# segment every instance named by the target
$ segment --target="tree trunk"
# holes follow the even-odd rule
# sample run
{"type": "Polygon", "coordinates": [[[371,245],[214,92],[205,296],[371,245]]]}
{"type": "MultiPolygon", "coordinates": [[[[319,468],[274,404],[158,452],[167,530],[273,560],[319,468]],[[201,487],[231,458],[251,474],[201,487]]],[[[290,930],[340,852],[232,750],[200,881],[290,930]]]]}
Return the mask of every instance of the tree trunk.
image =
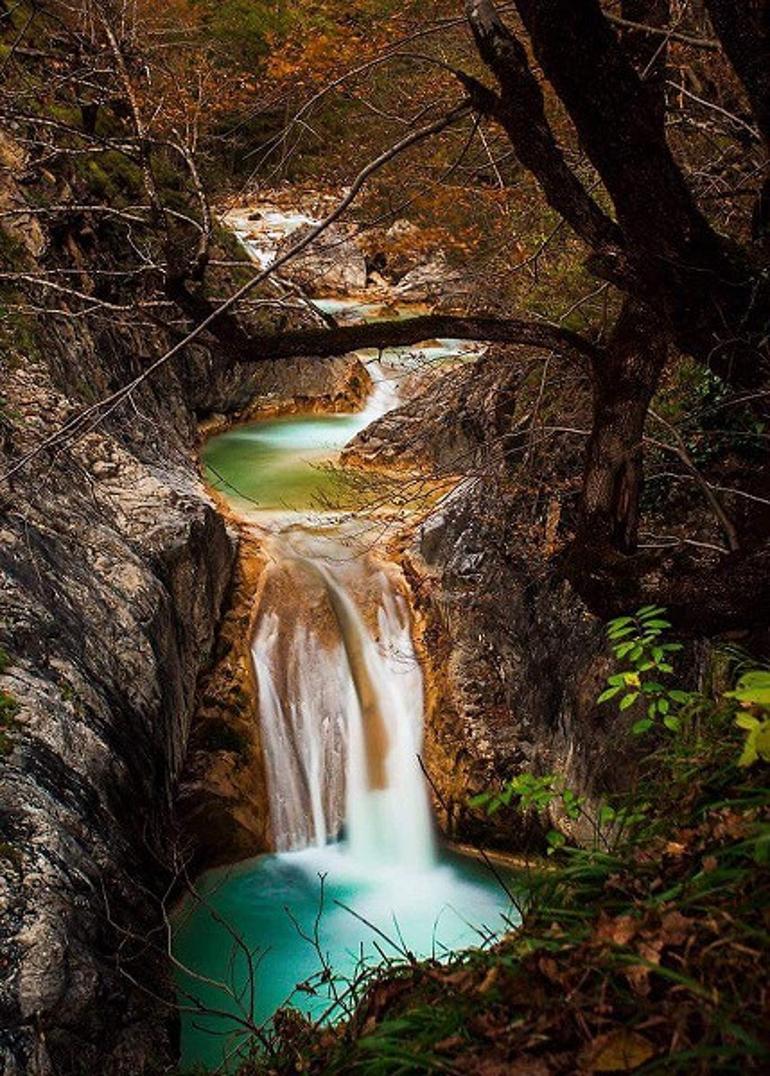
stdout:
{"type": "Polygon", "coordinates": [[[648,409],[666,362],[668,350],[665,336],[660,330],[659,320],[649,308],[635,300],[627,300],[613,332],[606,354],[593,365],[593,426],[587,449],[580,522],[575,545],[606,546],[622,554],[632,553],[636,549],[643,470],[643,435],[648,409]]]}

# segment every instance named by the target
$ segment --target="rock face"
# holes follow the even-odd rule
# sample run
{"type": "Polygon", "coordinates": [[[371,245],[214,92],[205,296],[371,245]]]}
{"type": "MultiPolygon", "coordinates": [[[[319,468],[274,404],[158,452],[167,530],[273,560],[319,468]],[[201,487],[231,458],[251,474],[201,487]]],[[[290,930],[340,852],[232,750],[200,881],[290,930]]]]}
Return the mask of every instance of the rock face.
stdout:
{"type": "MultiPolygon", "coordinates": [[[[355,359],[342,359],[225,369],[215,348],[197,344],[138,388],[130,399],[79,437],[34,456],[0,491],[0,704],[0,1073],[36,1076],[167,1071],[175,1056],[176,1019],[169,975],[162,901],[187,855],[174,830],[172,805],[184,759],[200,674],[209,667],[220,616],[230,591],[237,539],[201,484],[196,449],[199,417],[240,412],[257,396],[283,405],[297,395],[329,406],[365,394],[368,378],[355,359]]],[[[169,340],[159,328],[51,315],[4,341],[2,409],[0,413],[0,474],[73,416],[135,376],[168,347],[169,340]]],[[[46,236],[23,221],[13,236],[29,268],[48,253],[46,236]]],[[[0,175],[0,201],[21,201],[11,181],[0,175]]],[[[88,273],[88,260],[78,253],[80,274],[88,273]]]]}
{"type": "MultiPolygon", "coordinates": [[[[365,255],[354,239],[357,229],[354,225],[336,224],[328,228],[315,244],[291,263],[290,278],[314,295],[338,294],[347,296],[365,290],[367,282],[367,267],[365,255]]],[[[303,239],[314,226],[308,223],[294,230],[278,248],[279,255],[303,239]]]]}
{"type": "Polygon", "coordinates": [[[526,850],[529,832],[513,811],[493,819],[468,808],[468,797],[499,785],[519,771],[562,774],[569,786],[588,796],[610,787],[626,742],[613,711],[595,705],[610,669],[601,625],[588,613],[569,586],[555,574],[548,555],[548,507],[531,522],[525,500],[486,482],[461,485],[442,507],[423,522],[402,558],[410,584],[426,681],[426,729],[425,762],[432,779],[442,829],[456,839],[526,850]]]}
{"type": "MultiPolygon", "coordinates": [[[[168,982],[160,947],[150,942],[138,961],[138,939],[159,927],[159,901],[174,857],[169,823],[175,783],[184,756],[198,673],[209,655],[233,560],[233,541],[201,485],[191,452],[195,432],[194,413],[185,377],[170,372],[135,397],[136,413],[124,411],[56,455],[44,454],[16,476],[5,498],[0,560],[3,614],[2,645],[9,658],[2,684],[16,709],[0,769],[3,875],[3,983],[0,1014],[6,1070],[35,1073],[89,1071],[140,1073],[153,1055],[159,1061],[168,1055],[170,1018],[158,1018],[158,1006],[168,1001],[168,982]],[[131,979],[152,985],[161,1002],[131,985],[131,979]]],[[[131,351],[148,343],[110,332],[97,339],[79,326],[55,336],[45,326],[38,337],[39,359],[18,362],[5,381],[7,403],[25,422],[7,433],[5,448],[23,453],[82,404],[67,391],[74,384],[92,385],[99,394],[114,378],[123,380],[131,351]]]]}
{"type": "Polygon", "coordinates": [[[520,465],[537,441],[528,427],[539,380],[530,376],[538,358],[495,349],[477,363],[457,368],[361,433],[346,451],[347,461],[359,467],[443,477],[466,476],[436,510],[428,510],[419,526],[399,541],[400,559],[412,591],[416,630],[426,681],[425,765],[431,777],[440,825],[454,839],[522,849],[533,835],[514,812],[502,812],[492,820],[468,807],[468,799],[523,770],[562,774],[569,786],[588,796],[612,786],[629,741],[615,711],[595,704],[610,668],[602,628],[559,574],[559,553],[569,535],[575,483],[580,473],[582,444],[567,440],[549,442],[548,457],[532,472],[520,465]]]}
{"type": "Polygon", "coordinates": [[[252,416],[314,411],[333,412],[354,410],[363,405],[371,389],[371,377],[355,354],[336,357],[307,357],[261,362],[248,369],[237,367],[216,379],[208,395],[207,405],[213,413],[225,417],[221,425],[230,425],[233,420],[246,421],[252,416]]]}
{"type": "Polygon", "coordinates": [[[520,368],[511,365],[495,351],[480,360],[460,365],[439,377],[428,372],[424,375],[425,385],[417,388],[415,395],[397,409],[384,415],[358,434],[344,450],[342,460],[346,465],[382,469],[407,470],[442,476],[464,474],[476,465],[488,466],[490,456],[499,456],[500,440],[509,429],[508,418],[522,374],[520,368]]]}

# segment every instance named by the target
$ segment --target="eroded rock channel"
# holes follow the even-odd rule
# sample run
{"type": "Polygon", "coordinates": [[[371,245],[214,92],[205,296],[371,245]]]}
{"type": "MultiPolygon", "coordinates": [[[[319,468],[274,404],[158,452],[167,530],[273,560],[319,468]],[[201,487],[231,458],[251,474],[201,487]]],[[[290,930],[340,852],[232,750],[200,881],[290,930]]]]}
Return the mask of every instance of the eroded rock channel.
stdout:
{"type": "MultiPolygon", "coordinates": [[[[381,940],[393,933],[392,946],[418,956],[444,955],[502,932],[511,920],[510,900],[497,878],[473,859],[444,851],[438,841],[421,757],[423,736],[423,676],[414,641],[409,589],[394,556],[392,536],[404,527],[406,505],[339,466],[339,453],[346,443],[400,403],[411,375],[426,380],[474,355],[455,341],[430,341],[423,348],[357,355],[372,382],[368,398],[357,412],[329,414],[305,413],[257,418],[210,439],[203,450],[209,478],[245,533],[244,560],[257,568],[244,571],[245,637],[233,638],[221,665],[242,672],[236,689],[248,713],[232,722],[205,701],[186,788],[194,829],[216,860],[249,848],[270,853],[205,874],[177,908],[175,952],[181,967],[177,979],[183,1010],[182,1059],[186,1066],[232,1064],[279,1007],[289,1004],[319,1019],[341,1019],[347,1010],[338,1000],[369,964],[382,961],[381,940]],[[211,842],[211,815],[220,820],[213,828],[230,846],[211,842]],[[207,749],[217,728],[221,739],[218,751],[207,749]]],[[[313,302],[338,319],[376,317],[380,306],[354,296],[313,302]]],[[[271,226],[301,227],[301,217],[261,216],[271,226]]],[[[340,291],[355,277],[343,258],[335,279],[340,291]]],[[[423,491],[421,510],[446,491],[446,482],[423,491]]],[[[264,226],[248,244],[253,248],[265,234],[264,226]]]]}

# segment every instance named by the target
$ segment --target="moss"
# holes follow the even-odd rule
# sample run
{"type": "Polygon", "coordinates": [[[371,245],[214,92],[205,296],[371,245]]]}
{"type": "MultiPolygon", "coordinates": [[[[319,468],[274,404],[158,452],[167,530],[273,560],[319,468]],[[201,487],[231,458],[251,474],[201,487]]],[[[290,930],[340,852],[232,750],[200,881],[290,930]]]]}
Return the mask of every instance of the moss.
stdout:
{"type": "Polygon", "coordinates": [[[115,150],[111,150],[96,157],[77,159],[74,168],[76,176],[92,196],[118,207],[137,201],[143,192],[143,180],[141,170],[136,164],[121,152],[115,150]]]}
{"type": "MultiPolygon", "coordinates": [[[[13,749],[13,741],[11,733],[16,726],[16,717],[20,708],[19,702],[8,692],[0,690],[0,757],[7,757],[13,749]]],[[[4,672],[8,665],[9,658],[6,652],[1,651],[3,663],[0,672],[4,672]]]]}
{"type": "Polygon", "coordinates": [[[23,243],[7,229],[0,225],[0,262],[5,268],[15,270],[22,270],[28,267],[29,261],[29,254],[23,243]]]}
{"type": "Polygon", "coordinates": [[[4,691],[0,691],[0,725],[8,726],[12,723],[20,707],[16,699],[10,694],[4,691]]]}

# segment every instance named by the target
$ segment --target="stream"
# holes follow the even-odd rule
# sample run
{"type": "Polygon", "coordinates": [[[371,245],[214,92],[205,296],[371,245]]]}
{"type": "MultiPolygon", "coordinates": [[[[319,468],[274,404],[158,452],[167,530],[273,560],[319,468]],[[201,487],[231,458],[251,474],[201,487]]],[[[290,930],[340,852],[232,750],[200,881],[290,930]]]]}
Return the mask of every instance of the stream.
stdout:
{"type": "MultiPolygon", "coordinates": [[[[373,966],[393,959],[446,958],[457,949],[489,943],[515,921],[504,887],[485,864],[442,847],[436,835],[420,759],[423,716],[422,675],[413,645],[408,604],[398,571],[372,537],[371,520],[340,515],[328,506],[334,480],[329,468],[349,439],[399,402],[399,380],[417,363],[441,364],[469,352],[457,341],[436,341],[425,347],[358,354],[372,376],[373,390],[359,413],[295,415],[252,422],[211,438],[203,452],[209,480],[249,524],[259,527],[267,557],[251,647],[257,688],[274,853],[206,872],[174,914],[174,951],[182,1017],[182,1068],[228,1071],[247,1051],[244,1016],[262,1026],[287,1003],[316,1021],[334,1021],[347,1015],[351,983],[373,966]]],[[[308,220],[302,215],[269,211],[258,242],[241,237],[255,261],[267,265],[274,252],[270,244],[308,220]]],[[[377,316],[377,308],[354,298],[313,301],[342,320],[377,316]]]]}

